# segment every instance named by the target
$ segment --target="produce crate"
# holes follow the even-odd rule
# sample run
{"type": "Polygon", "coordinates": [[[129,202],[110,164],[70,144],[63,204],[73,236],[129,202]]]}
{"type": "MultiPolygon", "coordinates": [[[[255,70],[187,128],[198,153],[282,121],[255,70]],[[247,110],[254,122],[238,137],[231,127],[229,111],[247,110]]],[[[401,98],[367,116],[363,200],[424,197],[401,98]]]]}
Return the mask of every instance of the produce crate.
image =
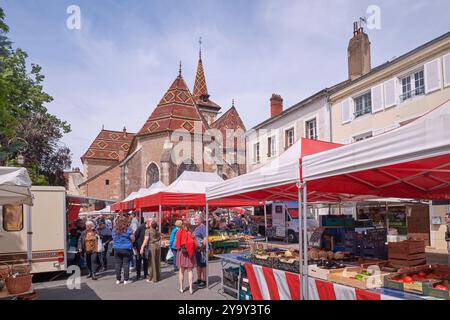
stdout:
{"type": "Polygon", "coordinates": [[[367,276],[363,276],[361,280],[355,278],[356,275],[366,270],[360,267],[359,267],[346,267],[348,268],[341,269],[329,270],[328,279],[330,281],[349,286],[362,289],[369,289],[378,288],[383,286],[383,278],[389,273],[382,272],[375,274],[367,276]]]}
{"type": "Polygon", "coordinates": [[[424,283],[423,289],[424,295],[433,297],[446,300],[450,300],[450,285],[449,280],[442,280],[434,283],[429,283],[431,282],[424,283]],[[439,289],[435,288],[438,284],[447,288],[447,290],[439,289]]]}
{"type": "Polygon", "coordinates": [[[273,259],[268,256],[263,258],[262,256],[254,255],[251,256],[251,262],[254,264],[269,267],[269,268],[273,268],[273,259]]]}
{"type": "Polygon", "coordinates": [[[308,265],[308,274],[309,276],[324,280],[328,280],[328,273],[329,275],[330,270],[341,270],[344,268],[336,269],[327,269],[319,267],[315,264],[311,265],[308,265]]]}
{"type": "Polygon", "coordinates": [[[384,286],[387,288],[419,294],[425,294],[424,292],[425,284],[429,283],[432,285],[439,281],[443,279],[450,280],[450,267],[442,265],[424,265],[422,266],[405,268],[396,273],[389,275],[384,278],[384,286]],[[402,278],[405,276],[412,276],[419,272],[424,272],[428,275],[433,274],[433,277],[420,280],[416,280],[412,283],[404,283],[394,279],[398,278],[402,278]]]}
{"type": "Polygon", "coordinates": [[[299,260],[295,260],[291,263],[287,262],[284,262],[279,259],[273,259],[273,268],[280,270],[296,273],[299,273],[299,260]]]}
{"type": "Polygon", "coordinates": [[[236,279],[235,281],[228,279],[224,278],[223,281],[223,285],[236,290],[238,289],[238,282],[236,279]]]}
{"type": "Polygon", "coordinates": [[[240,291],[239,296],[239,300],[253,300],[251,292],[247,291],[240,291]]]}
{"type": "Polygon", "coordinates": [[[370,266],[376,265],[377,266],[381,268],[385,267],[387,265],[388,261],[379,259],[373,259],[363,258],[359,258],[357,262],[356,262],[358,266],[362,267],[362,268],[366,269],[370,266]]]}
{"type": "Polygon", "coordinates": [[[234,281],[238,281],[239,275],[239,267],[229,267],[231,268],[223,269],[223,278],[229,280],[234,281]]]}
{"type": "Polygon", "coordinates": [[[406,253],[408,254],[425,253],[425,245],[424,241],[420,240],[404,240],[406,241],[398,242],[389,242],[388,245],[388,249],[389,255],[406,253]]]}
{"type": "Polygon", "coordinates": [[[222,248],[220,249],[231,248],[237,248],[239,244],[239,241],[237,240],[227,240],[225,241],[216,241],[212,242],[212,247],[213,249],[217,249],[222,248]]]}

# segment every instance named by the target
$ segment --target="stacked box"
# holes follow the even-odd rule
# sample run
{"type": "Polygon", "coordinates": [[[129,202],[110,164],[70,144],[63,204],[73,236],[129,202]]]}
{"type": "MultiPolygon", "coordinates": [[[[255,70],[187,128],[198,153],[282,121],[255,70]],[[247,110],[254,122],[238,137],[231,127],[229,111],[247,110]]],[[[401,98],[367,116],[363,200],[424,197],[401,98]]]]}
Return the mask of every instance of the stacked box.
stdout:
{"type": "Polygon", "coordinates": [[[404,266],[409,267],[422,265],[426,263],[425,242],[421,240],[407,240],[400,242],[389,242],[388,247],[388,258],[390,263],[394,266],[404,266]]]}

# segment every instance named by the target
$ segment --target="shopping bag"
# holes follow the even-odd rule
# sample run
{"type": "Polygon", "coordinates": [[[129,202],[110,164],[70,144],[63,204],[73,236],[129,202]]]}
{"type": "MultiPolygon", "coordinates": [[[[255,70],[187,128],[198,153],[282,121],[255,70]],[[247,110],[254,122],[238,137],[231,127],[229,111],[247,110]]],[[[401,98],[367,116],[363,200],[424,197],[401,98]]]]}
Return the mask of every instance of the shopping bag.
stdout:
{"type": "Polygon", "coordinates": [[[167,261],[173,258],[174,256],[172,250],[169,249],[167,254],[166,257],[166,261],[167,261]]]}

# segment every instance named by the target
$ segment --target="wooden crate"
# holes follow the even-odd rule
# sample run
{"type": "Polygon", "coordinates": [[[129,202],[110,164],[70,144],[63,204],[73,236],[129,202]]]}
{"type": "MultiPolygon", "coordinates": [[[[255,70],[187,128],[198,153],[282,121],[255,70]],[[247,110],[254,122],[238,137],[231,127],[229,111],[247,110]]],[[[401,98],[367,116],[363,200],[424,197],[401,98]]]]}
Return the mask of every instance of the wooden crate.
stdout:
{"type": "Polygon", "coordinates": [[[369,289],[378,288],[383,286],[383,278],[389,273],[382,272],[372,275],[368,276],[364,276],[362,280],[355,279],[355,276],[366,269],[359,267],[348,267],[343,269],[329,270],[328,280],[341,284],[361,289],[369,289]]]}
{"type": "Polygon", "coordinates": [[[389,253],[388,257],[389,259],[406,260],[411,260],[426,259],[426,254],[424,253],[416,253],[412,254],[404,253],[389,253]]]}
{"type": "Polygon", "coordinates": [[[316,264],[314,264],[308,266],[308,274],[309,276],[324,280],[328,280],[328,275],[330,270],[341,270],[344,268],[338,269],[326,269],[318,267],[316,264]]]}
{"type": "Polygon", "coordinates": [[[389,262],[392,266],[397,267],[408,267],[421,266],[426,264],[426,259],[415,259],[411,260],[397,259],[389,259],[389,262]]]}
{"type": "Polygon", "coordinates": [[[388,245],[388,253],[389,255],[394,254],[400,254],[404,253],[408,254],[425,253],[425,242],[421,240],[404,240],[406,241],[396,242],[389,242],[388,245]]]}

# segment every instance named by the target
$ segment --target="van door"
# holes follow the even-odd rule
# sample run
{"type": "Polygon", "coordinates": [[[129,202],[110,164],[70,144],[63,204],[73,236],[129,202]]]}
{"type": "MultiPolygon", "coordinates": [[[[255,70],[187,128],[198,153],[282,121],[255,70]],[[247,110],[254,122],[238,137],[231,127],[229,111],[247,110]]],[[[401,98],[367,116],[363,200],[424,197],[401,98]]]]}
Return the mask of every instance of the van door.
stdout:
{"type": "Polygon", "coordinates": [[[275,229],[275,236],[278,237],[283,237],[283,239],[286,235],[286,211],[284,208],[284,204],[276,203],[274,203],[272,207],[272,224],[275,229]]]}
{"type": "Polygon", "coordinates": [[[27,205],[21,205],[15,206],[9,205],[0,206],[0,263],[14,264],[27,263],[27,219],[26,215],[27,205]]]}

